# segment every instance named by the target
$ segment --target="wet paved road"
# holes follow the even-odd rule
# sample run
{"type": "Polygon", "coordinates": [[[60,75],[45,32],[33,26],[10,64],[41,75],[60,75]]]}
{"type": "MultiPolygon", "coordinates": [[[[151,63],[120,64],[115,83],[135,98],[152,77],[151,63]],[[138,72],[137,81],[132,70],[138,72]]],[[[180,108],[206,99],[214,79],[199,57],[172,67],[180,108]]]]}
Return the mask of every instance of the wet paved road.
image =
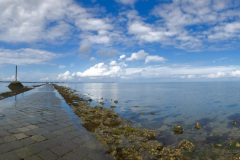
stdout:
{"type": "Polygon", "coordinates": [[[50,160],[58,159],[75,160],[105,160],[110,159],[104,152],[104,150],[102,146],[92,134],[85,130],[81,123],[80,119],[75,115],[71,109],[66,103],[62,101],[60,96],[54,88],[50,85],[46,85],[25,93],[24,96],[18,96],[16,102],[13,98],[2,100],[0,102],[0,160],[18,160],[22,159],[27,160],[39,160],[43,159],[50,160]]]}

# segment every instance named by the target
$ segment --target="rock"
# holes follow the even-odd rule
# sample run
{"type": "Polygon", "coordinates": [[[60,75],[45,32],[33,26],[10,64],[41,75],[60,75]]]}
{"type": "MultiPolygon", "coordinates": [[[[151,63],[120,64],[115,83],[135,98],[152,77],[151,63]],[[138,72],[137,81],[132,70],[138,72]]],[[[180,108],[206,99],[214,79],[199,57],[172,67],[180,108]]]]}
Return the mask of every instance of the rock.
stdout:
{"type": "Polygon", "coordinates": [[[116,108],[116,106],[112,106],[114,105],[110,106],[112,108],[116,108]]]}
{"type": "Polygon", "coordinates": [[[155,115],[157,113],[155,112],[150,112],[151,115],[155,115]]]}
{"type": "Polygon", "coordinates": [[[195,149],[195,145],[191,142],[187,140],[183,140],[179,142],[178,147],[179,149],[184,150],[189,152],[193,152],[195,149]]]}
{"type": "Polygon", "coordinates": [[[214,146],[218,148],[222,147],[222,144],[215,144],[214,146]]]}
{"type": "Polygon", "coordinates": [[[114,103],[118,103],[118,100],[114,100],[114,103]]]}
{"type": "Polygon", "coordinates": [[[175,125],[173,130],[175,134],[182,134],[184,130],[180,125],[175,125]]]}
{"type": "Polygon", "coordinates": [[[232,121],[233,126],[234,125],[237,125],[237,122],[236,121],[232,121]]]}
{"type": "Polygon", "coordinates": [[[239,148],[240,147],[240,143],[237,142],[235,145],[235,147],[239,148]]]}
{"type": "Polygon", "coordinates": [[[201,127],[200,123],[196,123],[195,127],[196,129],[200,129],[201,127]]]}
{"type": "Polygon", "coordinates": [[[88,99],[89,102],[92,102],[92,99],[88,99]]]}
{"type": "Polygon", "coordinates": [[[104,102],[99,102],[99,104],[104,105],[104,102]]]}

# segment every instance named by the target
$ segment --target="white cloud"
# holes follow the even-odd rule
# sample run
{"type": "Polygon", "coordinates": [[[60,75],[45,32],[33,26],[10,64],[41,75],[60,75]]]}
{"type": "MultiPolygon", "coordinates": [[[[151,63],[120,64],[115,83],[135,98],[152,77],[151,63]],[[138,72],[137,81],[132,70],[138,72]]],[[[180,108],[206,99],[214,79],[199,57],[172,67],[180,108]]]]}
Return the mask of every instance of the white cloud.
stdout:
{"type": "Polygon", "coordinates": [[[145,63],[156,62],[163,62],[167,60],[163,57],[161,57],[157,55],[150,55],[143,50],[140,50],[140,51],[132,53],[131,57],[127,58],[126,57],[126,61],[134,61],[141,60],[145,59],[145,63]]]}
{"type": "Polygon", "coordinates": [[[234,70],[236,71],[232,71],[231,74],[233,77],[240,77],[240,70],[234,70]]]}
{"type": "Polygon", "coordinates": [[[40,40],[49,40],[65,37],[70,30],[70,25],[62,21],[64,17],[64,11],[66,7],[72,3],[68,0],[59,2],[57,3],[53,0],[32,1],[30,2],[27,0],[17,1],[19,0],[10,0],[8,1],[0,1],[0,18],[1,22],[0,31],[0,41],[9,42],[32,42],[40,40]],[[50,25],[51,22],[56,22],[58,23],[53,23],[50,25]]]}
{"type": "Polygon", "coordinates": [[[111,66],[113,66],[117,65],[117,62],[116,61],[112,61],[108,64],[111,66]]]}
{"type": "MultiPolygon", "coordinates": [[[[108,44],[113,42],[114,37],[118,36],[118,33],[113,31],[114,27],[112,24],[111,19],[104,17],[99,18],[98,11],[97,9],[88,8],[84,8],[78,3],[72,0],[65,0],[56,2],[55,0],[49,0],[33,1],[29,2],[28,0],[9,0],[7,1],[0,1],[0,19],[1,23],[0,30],[0,41],[12,43],[19,42],[29,43],[34,42],[39,42],[52,41],[58,43],[66,40],[73,36],[74,33],[74,39],[82,39],[83,45],[86,43],[91,44],[108,44]]],[[[87,46],[80,46],[80,50],[84,50],[87,51],[87,46]]]]}
{"type": "Polygon", "coordinates": [[[58,75],[57,79],[60,80],[72,80],[73,78],[69,71],[64,72],[66,73],[60,74],[58,75]]]}
{"type": "Polygon", "coordinates": [[[115,0],[116,2],[121,3],[125,5],[132,5],[138,0],[115,0]]]}
{"type": "Polygon", "coordinates": [[[210,78],[218,78],[225,77],[227,74],[223,72],[219,72],[210,74],[206,75],[201,76],[203,77],[210,78]]]}
{"type": "Polygon", "coordinates": [[[68,77],[75,79],[79,78],[83,78],[98,79],[99,80],[103,78],[109,78],[109,79],[117,77],[120,79],[132,79],[136,78],[151,79],[159,78],[186,79],[214,79],[236,77],[240,77],[240,69],[239,71],[240,66],[211,66],[207,67],[205,66],[199,67],[188,65],[171,65],[161,66],[159,65],[143,67],[129,67],[124,63],[115,61],[111,61],[109,64],[99,63],[82,72],[75,72],[71,76],[69,72],[65,73],[63,77],[68,77]]]}
{"type": "Polygon", "coordinates": [[[19,65],[36,64],[43,64],[53,59],[62,56],[48,51],[41,50],[35,49],[25,48],[23,49],[16,50],[0,49],[0,64],[15,64],[19,65]]]}
{"type": "Polygon", "coordinates": [[[73,73],[73,76],[78,77],[93,78],[110,77],[121,77],[123,70],[124,67],[126,67],[126,64],[124,63],[117,63],[116,61],[112,61],[108,64],[110,65],[107,65],[102,62],[95,65],[91,67],[83,72],[79,72],[73,73]]]}
{"type": "Polygon", "coordinates": [[[125,58],[127,56],[125,55],[121,55],[119,58],[119,60],[121,60],[125,58]]]}
{"type": "Polygon", "coordinates": [[[156,62],[162,62],[166,61],[166,59],[162,57],[158,56],[154,55],[156,56],[147,56],[145,62],[145,63],[156,62]]]}
{"type": "Polygon", "coordinates": [[[104,76],[105,72],[106,74],[107,68],[104,63],[100,63],[98,64],[97,64],[92,67],[91,67],[85,71],[83,72],[79,72],[73,74],[76,75],[80,77],[100,77],[104,76]]]}
{"type": "Polygon", "coordinates": [[[140,50],[140,51],[132,53],[131,57],[127,58],[126,57],[126,61],[132,61],[145,59],[148,55],[149,54],[144,51],[144,50],[140,50]]]}
{"type": "Polygon", "coordinates": [[[239,9],[240,5],[237,2],[233,4],[233,1],[217,0],[204,0],[195,2],[191,0],[175,0],[170,3],[161,4],[155,7],[152,12],[156,19],[155,21],[151,20],[149,24],[148,17],[143,18],[138,15],[137,11],[131,11],[126,14],[128,18],[127,24],[128,26],[128,33],[133,36],[134,39],[141,44],[144,43],[151,43],[156,42],[166,46],[173,46],[180,49],[196,51],[202,50],[206,50],[220,48],[224,49],[229,48],[228,46],[236,46],[235,41],[240,38],[240,29],[239,25],[240,13],[239,9]],[[228,43],[221,43],[226,40],[228,40],[228,43]]]}

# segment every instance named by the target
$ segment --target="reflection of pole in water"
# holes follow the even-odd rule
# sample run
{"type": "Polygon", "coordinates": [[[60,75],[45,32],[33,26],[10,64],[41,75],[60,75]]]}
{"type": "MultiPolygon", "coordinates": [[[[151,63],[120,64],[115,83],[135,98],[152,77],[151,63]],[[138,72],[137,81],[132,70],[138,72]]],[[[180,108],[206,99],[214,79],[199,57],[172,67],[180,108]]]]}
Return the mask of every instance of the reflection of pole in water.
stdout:
{"type": "Polygon", "coordinates": [[[16,66],[16,72],[15,77],[15,81],[17,81],[17,64],[16,66]]]}

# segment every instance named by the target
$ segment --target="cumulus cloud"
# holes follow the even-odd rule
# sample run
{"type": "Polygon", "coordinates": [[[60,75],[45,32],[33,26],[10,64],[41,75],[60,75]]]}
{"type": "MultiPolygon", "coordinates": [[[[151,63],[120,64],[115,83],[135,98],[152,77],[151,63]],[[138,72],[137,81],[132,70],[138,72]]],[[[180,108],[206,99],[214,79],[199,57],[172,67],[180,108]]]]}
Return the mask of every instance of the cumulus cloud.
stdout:
{"type": "Polygon", "coordinates": [[[121,60],[125,58],[127,56],[125,55],[121,55],[119,58],[119,60],[121,60]]]}
{"type": "Polygon", "coordinates": [[[233,77],[240,77],[240,70],[234,70],[236,71],[232,71],[231,74],[233,77]]]}
{"type": "Polygon", "coordinates": [[[203,77],[210,78],[218,78],[225,77],[227,74],[223,72],[219,72],[210,74],[206,75],[201,76],[203,77]]]}
{"type": "Polygon", "coordinates": [[[95,65],[91,67],[83,72],[79,72],[73,73],[73,76],[82,77],[89,77],[93,78],[106,77],[117,77],[121,75],[122,73],[122,67],[125,65],[121,63],[119,64],[115,61],[113,61],[108,65],[102,62],[95,65]]]}
{"type": "Polygon", "coordinates": [[[131,57],[127,58],[126,57],[126,61],[132,61],[145,59],[148,55],[149,54],[144,51],[144,50],[140,50],[140,51],[132,53],[131,57]]]}
{"type": "Polygon", "coordinates": [[[154,55],[156,56],[147,56],[145,62],[145,63],[156,62],[162,62],[166,61],[166,59],[162,57],[158,56],[154,55]]]}
{"type": "Polygon", "coordinates": [[[47,51],[35,49],[25,48],[24,49],[12,50],[4,49],[0,49],[0,64],[15,64],[20,65],[37,64],[43,64],[48,62],[53,59],[61,56],[61,55],[47,51]]]}
{"type": "Polygon", "coordinates": [[[162,62],[166,61],[166,59],[157,55],[150,55],[143,50],[140,50],[140,51],[132,53],[131,57],[127,58],[126,57],[126,61],[134,61],[141,60],[145,59],[145,63],[156,62],[162,62]]]}
{"type": "Polygon", "coordinates": [[[57,79],[60,80],[72,80],[73,78],[69,71],[64,72],[66,73],[60,74],[58,75],[57,79]]]}

